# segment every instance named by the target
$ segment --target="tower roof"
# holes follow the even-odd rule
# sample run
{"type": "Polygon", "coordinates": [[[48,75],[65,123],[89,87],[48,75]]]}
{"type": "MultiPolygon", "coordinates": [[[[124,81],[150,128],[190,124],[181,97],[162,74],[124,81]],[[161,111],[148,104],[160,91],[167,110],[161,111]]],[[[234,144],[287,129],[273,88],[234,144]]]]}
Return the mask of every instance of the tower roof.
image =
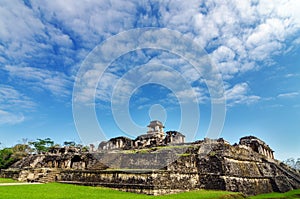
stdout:
{"type": "Polygon", "coordinates": [[[153,120],[155,121],[151,121],[150,124],[146,127],[160,126],[160,127],[164,128],[164,127],[162,123],[163,122],[161,122],[157,120],[153,120]]]}

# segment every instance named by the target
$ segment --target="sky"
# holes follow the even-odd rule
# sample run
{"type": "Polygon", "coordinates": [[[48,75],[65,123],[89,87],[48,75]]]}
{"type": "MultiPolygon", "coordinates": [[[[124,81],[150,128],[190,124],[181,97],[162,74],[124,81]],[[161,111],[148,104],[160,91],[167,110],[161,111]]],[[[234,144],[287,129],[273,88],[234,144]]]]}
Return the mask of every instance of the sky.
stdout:
{"type": "Polygon", "coordinates": [[[117,136],[125,136],[133,138],[147,132],[146,126],[152,120],[159,120],[163,122],[166,130],[177,130],[186,135],[189,142],[209,137],[221,137],[233,144],[239,141],[242,136],[253,135],[262,139],[274,150],[276,159],[284,160],[290,157],[299,158],[300,147],[300,2],[296,0],[244,0],[192,0],[184,1],[176,0],[148,1],[144,0],[122,1],[95,0],[35,1],[1,0],[0,5],[0,148],[40,138],[50,138],[60,145],[65,141],[73,141],[84,144],[95,143],[117,136]]]}

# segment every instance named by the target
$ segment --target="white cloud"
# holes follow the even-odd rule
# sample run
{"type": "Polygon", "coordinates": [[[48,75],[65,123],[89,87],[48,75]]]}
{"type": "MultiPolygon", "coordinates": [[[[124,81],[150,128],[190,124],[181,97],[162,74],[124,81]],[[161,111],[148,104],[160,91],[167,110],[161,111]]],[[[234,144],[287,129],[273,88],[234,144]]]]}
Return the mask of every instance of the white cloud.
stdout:
{"type": "Polygon", "coordinates": [[[51,48],[48,44],[36,42],[35,38],[47,38],[43,30],[44,26],[38,17],[36,17],[32,10],[25,6],[22,2],[18,1],[19,2],[5,1],[7,2],[2,2],[2,6],[0,8],[0,37],[4,47],[0,52],[0,56],[6,57],[7,61],[12,59],[16,62],[19,61],[23,61],[26,59],[26,55],[34,54],[48,48],[51,48]]]}
{"type": "MultiPolygon", "coordinates": [[[[226,0],[190,0],[187,4],[179,0],[154,2],[150,1],[120,1],[116,0],[92,1],[88,0],[78,1],[67,0],[63,1],[57,0],[42,2],[32,1],[30,6],[26,6],[22,1],[14,2],[8,0],[2,2],[0,8],[0,62],[6,65],[5,70],[9,72],[11,76],[24,80],[24,83],[35,89],[42,89],[50,92],[56,96],[65,96],[70,94],[70,79],[66,74],[70,72],[75,73],[80,63],[91,49],[107,38],[122,31],[138,27],[160,26],[176,30],[191,37],[210,53],[212,59],[217,65],[225,80],[230,80],[240,73],[259,68],[257,62],[271,63],[272,55],[286,52],[286,47],[293,48],[285,43],[295,35],[300,29],[300,2],[296,0],[252,1],[226,0]],[[14,67],[10,65],[22,65],[27,67],[14,67]],[[67,73],[56,72],[57,68],[67,73]]],[[[188,81],[199,81],[199,76],[193,69],[186,67],[184,63],[178,63],[179,58],[172,58],[164,62],[178,69],[188,81]]],[[[97,92],[98,97],[108,100],[111,96],[107,91],[112,88],[109,86],[119,78],[115,74],[110,74],[101,82],[97,92]]],[[[95,91],[88,86],[81,97],[89,96],[95,91]]],[[[299,45],[298,39],[290,45],[299,45]]],[[[155,60],[167,58],[162,56],[155,60]]],[[[95,83],[92,77],[90,84],[95,83]]],[[[242,86],[236,85],[235,90],[242,86]]],[[[243,91],[248,92],[249,88],[243,91]]]]}
{"type": "Polygon", "coordinates": [[[28,110],[34,109],[34,108],[36,105],[32,100],[25,95],[21,93],[12,87],[11,86],[3,85],[0,84],[0,109],[15,110],[23,109],[28,110]]]}
{"type": "Polygon", "coordinates": [[[235,55],[234,51],[229,48],[225,46],[222,46],[218,47],[218,49],[214,51],[212,55],[214,60],[218,62],[225,62],[234,60],[235,56],[235,55]]]}
{"type": "Polygon", "coordinates": [[[31,112],[35,110],[36,106],[36,104],[29,98],[12,87],[11,86],[3,85],[0,84],[0,125],[7,124],[11,124],[9,125],[20,123],[24,121],[25,119],[24,113],[31,112]]]}
{"type": "Polygon", "coordinates": [[[265,43],[265,44],[257,46],[258,47],[253,48],[251,52],[249,52],[249,57],[254,59],[258,61],[262,61],[270,59],[271,54],[269,53],[272,52],[274,54],[279,52],[282,47],[283,44],[282,44],[278,42],[274,41],[274,42],[265,43]]]}
{"type": "Polygon", "coordinates": [[[299,96],[300,94],[299,92],[290,92],[288,93],[283,93],[278,95],[277,97],[280,98],[293,98],[299,96]]]}
{"type": "Polygon", "coordinates": [[[51,71],[46,69],[42,69],[30,67],[10,66],[9,65],[2,68],[7,71],[11,77],[16,79],[18,81],[22,80],[21,81],[26,84],[30,85],[32,89],[42,89],[46,91],[50,91],[53,95],[58,96],[69,96],[70,94],[71,79],[63,73],[55,71],[51,71]]]}
{"type": "Polygon", "coordinates": [[[32,2],[32,6],[34,11],[40,10],[44,15],[44,20],[54,23],[57,22],[67,30],[69,30],[77,36],[81,45],[91,48],[95,47],[95,43],[101,42],[101,39],[106,38],[123,30],[133,28],[133,21],[135,21],[135,15],[137,4],[130,1],[122,2],[124,1],[106,1],[108,0],[100,1],[75,1],[69,0],[63,1],[55,0],[40,4],[37,2],[32,2]]]}
{"type": "Polygon", "coordinates": [[[300,74],[294,73],[290,73],[285,75],[286,78],[299,77],[300,75],[300,74]]]}
{"type": "Polygon", "coordinates": [[[1,110],[0,111],[0,125],[5,125],[3,124],[12,125],[23,122],[25,118],[22,114],[15,114],[1,110]]]}
{"type": "MultiPolygon", "coordinates": [[[[258,61],[266,62],[268,65],[271,61],[272,55],[285,52],[285,41],[300,29],[300,19],[299,12],[294,11],[300,7],[300,2],[295,0],[277,1],[261,1],[257,2],[251,1],[233,1],[211,0],[209,1],[199,1],[199,5],[204,5],[201,13],[190,8],[190,15],[193,15],[193,19],[194,24],[186,23],[185,32],[194,31],[195,41],[210,51],[212,50],[212,59],[220,69],[225,79],[232,79],[236,74],[258,68],[254,65],[258,61]],[[288,9],[293,11],[287,12],[288,9]]],[[[169,10],[169,15],[177,14],[176,11],[169,10]]],[[[173,22],[172,27],[177,25],[173,22]]],[[[174,3],[181,3],[175,1],[174,3]]]]}
{"type": "Polygon", "coordinates": [[[177,102],[175,101],[179,100],[179,103],[192,103],[190,102],[197,103],[206,103],[209,99],[209,97],[207,95],[207,91],[199,87],[193,87],[193,88],[186,90],[182,90],[178,92],[169,94],[168,96],[171,98],[175,98],[178,100],[173,99],[172,101],[177,102]]]}
{"type": "Polygon", "coordinates": [[[245,83],[240,83],[233,86],[234,87],[228,88],[225,92],[225,94],[228,107],[229,106],[233,106],[237,104],[248,104],[248,105],[256,102],[260,100],[261,98],[261,97],[254,95],[250,95],[248,94],[250,89],[247,83],[243,82],[245,83]]]}
{"type": "MultiPolygon", "coordinates": [[[[194,102],[198,100],[198,102],[203,103],[207,98],[207,92],[200,87],[193,87],[190,85],[200,80],[200,76],[194,68],[181,59],[163,53],[156,57],[152,58],[145,64],[134,66],[135,64],[123,62],[122,60],[118,63],[114,63],[114,67],[104,73],[100,79],[98,79],[96,65],[94,69],[87,71],[84,75],[84,79],[88,80],[85,85],[83,90],[77,98],[81,101],[88,102],[92,97],[96,91],[96,99],[105,102],[111,102],[112,94],[115,91],[114,102],[119,103],[124,103],[124,100],[128,100],[128,95],[133,95],[132,91],[136,92],[139,87],[151,83],[156,83],[171,90],[176,96],[174,94],[169,96],[168,99],[160,102],[164,103],[168,101],[171,104],[177,104],[177,100],[172,98],[179,98],[183,102],[194,102]],[[119,74],[119,70],[125,69],[124,68],[128,69],[125,74],[119,74]],[[94,85],[98,85],[96,89],[94,89],[94,85]]],[[[147,53],[137,55],[143,59],[147,59],[147,53]]],[[[142,62],[140,59],[135,57],[137,63],[142,62]]],[[[159,94],[156,94],[159,100],[159,94]]]]}

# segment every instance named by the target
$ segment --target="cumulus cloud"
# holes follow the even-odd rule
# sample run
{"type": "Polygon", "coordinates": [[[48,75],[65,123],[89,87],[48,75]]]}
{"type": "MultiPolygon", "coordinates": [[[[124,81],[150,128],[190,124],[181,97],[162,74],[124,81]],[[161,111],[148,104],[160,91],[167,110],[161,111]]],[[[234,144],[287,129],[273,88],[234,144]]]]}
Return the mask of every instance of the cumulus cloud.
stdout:
{"type": "Polygon", "coordinates": [[[284,42],[299,31],[299,24],[300,17],[295,8],[300,6],[299,2],[294,0],[265,2],[267,1],[231,1],[212,0],[208,1],[193,1],[194,4],[201,5],[196,11],[193,6],[186,6],[180,7],[181,2],[177,1],[171,1],[167,7],[168,11],[164,10],[162,17],[170,20],[164,20],[167,26],[175,28],[179,26],[183,32],[195,38],[195,41],[208,51],[212,55],[212,59],[220,69],[225,79],[229,79],[233,78],[235,74],[251,70],[260,67],[256,62],[262,62],[271,63],[271,59],[272,55],[285,52],[286,47],[284,42]],[[171,20],[173,18],[180,18],[180,21],[171,20]],[[184,21],[183,19],[193,19],[184,21]],[[287,12],[290,8],[291,12],[287,12]]]}
{"type": "MultiPolygon", "coordinates": [[[[189,103],[193,102],[195,103],[199,103],[204,104],[202,103],[207,103],[209,99],[209,97],[206,90],[199,87],[192,87],[191,89],[183,90],[180,91],[175,94],[173,93],[171,93],[167,96],[171,98],[176,98],[181,103],[189,103]]],[[[173,99],[174,102],[177,102],[175,101],[177,100],[173,99]]]]}
{"type": "MultiPolygon", "coordinates": [[[[251,0],[242,1],[236,0],[190,0],[187,4],[179,0],[165,1],[120,1],[116,0],[92,1],[88,0],[78,1],[68,0],[64,1],[56,0],[44,2],[40,5],[37,1],[13,2],[8,0],[0,2],[0,62],[7,67],[3,68],[13,77],[21,78],[27,84],[33,87],[38,87],[50,92],[56,96],[64,96],[69,95],[70,91],[69,85],[71,81],[67,74],[74,75],[79,67],[81,62],[95,46],[112,36],[126,30],[142,27],[164,27],[176,30],[190,37],[206,50],[226,81],[229,81],[238,74],[260,68],[263,63],[268,64],[272,63],[272,55],[284,53],[299,44],[299,39],[294,41],[294,36],[300,29],[300,2],[296,0],[277,0],[271,1],[263,0],[259,1],[251,0]]],[[[172,66],[176,65],[182,68],[181,72],[189,80],[198,81],[199,77],[194,70],[189,68],[176,57],[165,61],[172,66]]],[[[116,74],[105,76],[101,84],[105,91],[110,88],[109,84],[117,80],[116,74]]],[[[243,90],[245,96],[248,91],[247,86],[237,84],[233,88],[243,90]]],[[[105,92],[98,92],[98,97],[108,100],[110,96],[105,92]]],[[[82,96],[89,96],[95,90],[87,88],[82,96]]],[[[247,103],[247,100],[240,100],[240,103],[247,103]]],[[[229,99],[233,99],[234,91],[229,99]]],[[[157,56],[161,59],[165,58],[157,56]]]]}
{"type": "Polygon", "coordinates": [[[225,92],[225,94],[228,107],[229,106],[233,106],[237,104],[248,104],[248,105],[256,102],[261,99],[261,97],[254,95],[250,95],[248,94],[250,89],[248,84],[244,82],[245,83],[240,83],[233,86],[234,87],[228,88],[225,92]]]}

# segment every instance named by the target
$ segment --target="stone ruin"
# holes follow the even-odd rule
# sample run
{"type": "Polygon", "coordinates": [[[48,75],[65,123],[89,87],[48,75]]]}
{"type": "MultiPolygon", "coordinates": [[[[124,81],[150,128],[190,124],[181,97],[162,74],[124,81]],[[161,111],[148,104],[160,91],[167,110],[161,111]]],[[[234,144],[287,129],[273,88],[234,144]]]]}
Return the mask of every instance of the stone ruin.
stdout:
{"type": "Polygon", "coordinates": [[[165,146],[169,144],[177,144],[184,143],[185,141],[185,136],[179,132],[175,131],[167,131],[165,136],[164,130],[164,126],[160,121],[154,120],[153,122],[152,120],[148,126],[147,125],[148,129],[147,134],[144,134],[139,136],[134,140],[129,139],[131,138],[123,137],[119,137],[113,138],[106,142],[106,141],[101,142],[98,147],[98,150],[104,150],[125,149],[130,149],[143,148],[157,146],[165,146]]]}
{"type": "Polygon", "coordinates": [[[242,137],[240,140],[240,145],[244,145],[249,147],[254,151],[258,153],[262,154],[270,158],[274,159],[274,151],[264,142],[256,137],[252,136],[245,136],[247,137],[242,137]]]}
{"type": "MultiPolygon", "coordinates": [[[[241,138],[239,144],[231,145],[222,138],[214,140],[208,138],[191,143],[182,143],[182,134],[177,138],[177,132],[170,132],[165,136],[160,137],[161,142],[150,145],[153,138],[146,142],[142,142],[144,147],[137,145],[132,140],[122,137],[110,141],[101,145],[107,147],[97,151],[83,152],[76,148],[72,147],[57,148],[45,154],[32,154],[13,165],[9,169],[1,171],[1,177],[11,177],[23,181],[56,182],[96,186],[103,186],[125,191],[155,195],[166,194],[199,189],[206,189],[223,190],[239,192],[249,195],[272,192],[283,192],[300,188],[300,173],[275,159],[271,148],[258,138],[251,136],[241,138]]],[[[157,138],[156,133],[152,134],[157,138]]]]}

